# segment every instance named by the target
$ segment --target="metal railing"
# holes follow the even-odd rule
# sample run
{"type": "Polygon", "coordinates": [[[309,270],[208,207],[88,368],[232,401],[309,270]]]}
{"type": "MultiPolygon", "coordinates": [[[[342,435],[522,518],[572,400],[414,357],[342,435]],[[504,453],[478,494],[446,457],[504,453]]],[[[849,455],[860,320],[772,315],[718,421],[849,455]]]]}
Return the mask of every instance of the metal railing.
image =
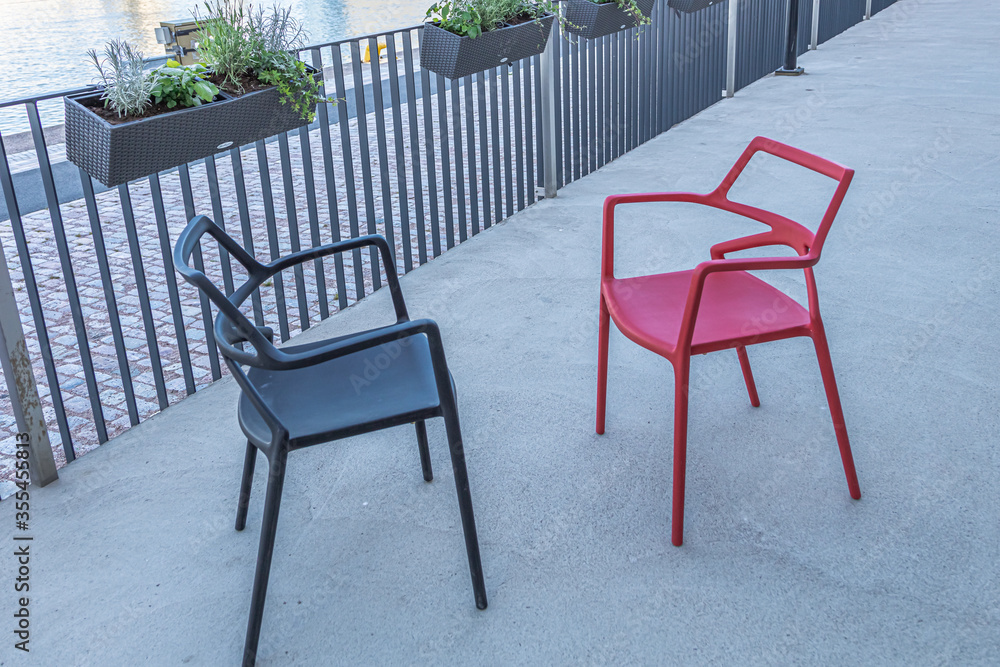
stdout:
{"type": "MultiPolygon", "coordinates": [[[[269,260],[289,251],[368,233],[384,234],[394,251],[397,271],[408,272],[575,180],[590,173],[719,100],[729,81],[741,87],[781,66],[786,0],[740,0],[738,8],[722,3],[695,14],[677,14],[658,2],[650,26],[593,40],[571,39],[554,31],[545,54],[452,82],[419,68],[420,26],[308,47],[301,56],[324,73],[325,85],[338,104],[320,106],[313,125],[107,190],[61,157],[43,129],[61,124],[60,109],[46,107],[67,93],[54,93],[0,104],[0,113],[22,113],[31,130],[16,153],[5,150],[8,141],[0,131],[0,191],[3,197],[0,222],[0,355],[11,401],[0,402],[0,418],[6,427],[0,450],[11,463],[16,431],[32,432],[35,458],[66,462],[222,377],[223,371],[213,339],[210,303],[176,279],[171,259],[173,240],[191,217],[203,212],[231,230],[251,252],[269,260]],[[737,24],[729,22],[730,10],[738,10],[737,24]]],[[[257,324],[272,323],[282,342],[382,287],[380,257],[355,250],[350,256],[314,263],[275,279],[248,307],[257,324]]],[[[862,18],[864,0],[823,0],[818,21],[824,39],[862,18]]],[[[241,275],[225,254],[206,246],[194,261],[231,290],[241,275]]],[[[815,0],[800,0],[800,51],[807,47],[815,0]]],[[[55,477],[55,466],[33,460],[36,484],[55,477]]],[[[0,477],[10,480],[12,465],[0,477]]]]}

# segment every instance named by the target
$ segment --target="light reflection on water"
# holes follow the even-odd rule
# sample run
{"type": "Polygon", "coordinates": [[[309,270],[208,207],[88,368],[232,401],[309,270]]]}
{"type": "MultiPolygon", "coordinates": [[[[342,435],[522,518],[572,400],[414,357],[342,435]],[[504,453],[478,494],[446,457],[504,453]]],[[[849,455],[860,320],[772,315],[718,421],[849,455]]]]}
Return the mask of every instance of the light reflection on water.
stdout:
{"type": "MultiPolygon", "coordinates": [[[[164,54],[163,46],[156,43],[153,30],[162,21],[191,16],[196,5],[204,6],[195,0],[0,0],[0,101],[77,87],[92,83],[94,75],[84,53],[91,47],[101,51],[106,40],[122,38],[137,43],[148,57],[164,54]]],[[[293,7],[295,16],[303,22],[309,34],[309,43],[320,43],[419,23],[432,0],[281,0],[280,4],[293,7]]],[[[28,125],[21,107],[11,110],[0,110],[0,131],[5,133],[26,130],[28,125]]],[[[62,107],[59,101],[40,104],[42,110],[62,107]]],[[[270,6],[274,0],[265,0],[263,4],[270,6]]],[[[47,114],[42,119],[48,124],[47,114]]]]}

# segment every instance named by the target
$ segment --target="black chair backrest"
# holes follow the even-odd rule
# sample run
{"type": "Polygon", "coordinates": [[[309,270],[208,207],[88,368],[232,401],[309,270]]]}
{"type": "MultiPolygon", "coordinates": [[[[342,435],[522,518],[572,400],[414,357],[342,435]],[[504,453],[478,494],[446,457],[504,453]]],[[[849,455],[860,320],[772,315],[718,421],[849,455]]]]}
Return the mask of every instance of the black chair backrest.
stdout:
{"type": "Polygon", "coordinates": [[[213,302],[220,312],[215,324],[217,343],[224,356],[238,363],[254,367],[268,368],[278,365],[278,352],[267,336],[240,311],[239,306],[248,298],[272,275],[273,271],[253,257],[220,227],[206,216],[200,215],[192,219],[180,235],[174,250],[174,262],[176,270],[190,283],[195,286],[213,302]],[[230,297],[226,297],[204,273],[190,265],[190,260],[205,233],[213,237],[221,247],[245,267],[249,277],[230,297]],[[253,352],[245,351],[237,345],[247,341],[253,347],[253,352]]]}

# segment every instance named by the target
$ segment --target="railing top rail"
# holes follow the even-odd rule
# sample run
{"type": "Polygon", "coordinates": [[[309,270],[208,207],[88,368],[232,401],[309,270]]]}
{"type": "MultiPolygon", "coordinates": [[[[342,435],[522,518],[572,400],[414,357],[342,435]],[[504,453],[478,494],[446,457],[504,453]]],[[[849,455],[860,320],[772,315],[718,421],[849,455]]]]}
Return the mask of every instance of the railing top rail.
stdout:
{"type": "Polygon", "coordinates": [[[59,98],[95,90],[99,87],[95,84],[91,84],[84,87],[55,91],[33,96],[6,101],[0,101],[0,109],[19,105],[23,105],[45,100],[59,98]]]}

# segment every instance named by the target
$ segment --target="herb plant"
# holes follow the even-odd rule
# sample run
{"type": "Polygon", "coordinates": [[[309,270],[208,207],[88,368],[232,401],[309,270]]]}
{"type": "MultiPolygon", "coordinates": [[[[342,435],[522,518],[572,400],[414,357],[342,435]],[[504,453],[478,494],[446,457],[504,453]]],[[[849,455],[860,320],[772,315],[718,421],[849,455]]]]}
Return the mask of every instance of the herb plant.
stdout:
{"type": "Polygon", "coordinates": [[[557,14],[557,8],[547,0],[538,1],[524,0],[440,0],[429,7],[425,16],[439,27],[459,35],[474,38],[485,32],[497,29],[517,18],[535,19],[550,14],[557,14]]]}
{"type": "Polygon", "coordinates": [[[219,92],[219,88],[203,78],[208,70],[203,64],[184,66],[173,60],[168,60],[166,65],[154,71],[153,77],[154,83],[151,93],[154,102],[158,104],[163,103],[170,109],[177,107],[191,107],[198,106],[205,102],[211,102],[219,92]]]}
{"type": "Polygon", "coordinates": [[[293,53],[305,43],[305,33],[300,23],[291,16],[291,10],[275,4],[270,10],[245,8],[242,0],[216,0],[215,4],[206,1],[205,6],[209,14],[206,18],[197,20],[200,36],[198,51],[200,56],[225,83],[237,92],[243,92],[245,84],[253,79],[278,87],[282,103],[292,104],[300,116],[310,122],[314,119],[316,104],[328,101],[321,93],[321,85],[293,53]]]}
{"type": "Polygon", "coordinates": [[[154,84],[151,74],[146,71],[143,53],[124,40],[112,40],[105,45],[103,61],[93,48],[86,53],[97,70],[104,89],[101,97],[106,107],[116,112],[119,117],[141,114],[151,103],[150,96],[154,84]]]}

